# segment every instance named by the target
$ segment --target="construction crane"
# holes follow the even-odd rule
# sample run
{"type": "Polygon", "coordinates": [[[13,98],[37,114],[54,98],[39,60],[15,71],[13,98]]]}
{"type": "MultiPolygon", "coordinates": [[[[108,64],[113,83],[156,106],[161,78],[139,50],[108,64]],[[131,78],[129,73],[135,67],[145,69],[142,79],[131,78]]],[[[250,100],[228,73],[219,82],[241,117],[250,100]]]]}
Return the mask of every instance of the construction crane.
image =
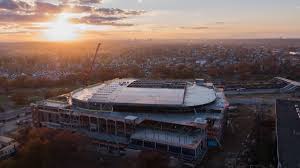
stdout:
{"type": "Polygon", "coordinates": [[[94,56],[92,59],[92,61],[90,65],[90,67],[87,72],[84,79],[85,85],[88,85],[89,79],[90,81],[91,74],[93,70],[94,65],[96,60],[97,55],[101,45],[101,43],[98,43],[94,56]]]}

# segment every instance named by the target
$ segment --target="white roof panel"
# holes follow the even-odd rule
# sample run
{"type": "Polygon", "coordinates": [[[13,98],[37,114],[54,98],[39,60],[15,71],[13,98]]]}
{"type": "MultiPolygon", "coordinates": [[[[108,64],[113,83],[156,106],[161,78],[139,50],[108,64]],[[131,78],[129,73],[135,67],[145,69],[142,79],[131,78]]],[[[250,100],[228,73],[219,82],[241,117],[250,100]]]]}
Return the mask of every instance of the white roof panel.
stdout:
{"type": "Polygon", "coordinates": [[[121,92],[119,92],[117,96],[116,94],[115,101],[113,101],[118,103],[135,104],[155,104],[153,105],[160,104],[175,105],[179,105],[183,103],[184,90],[182,89],[173,89],[153,88],[123,88],[121,92]]]}
{"type": "Polygon", "coordinates": [[[132,79],[116,79],[105,83],[92,86],[73,92],[72,97],[79,100],[89,102],[109,103],[132,104],[157,105],[161,105],[194,106],[207,104],[212,102],[216,99],[216,95],[215,90],[204,86],[199,86],[195,84],[191,84],[186,85],[186,88],[156,88],[134,87],[126,87],[136,80],[132,79]]]}
{"type": "Polygon", "coordinates": [[[185,99],[184,101],[186,106],[194,106],[203,104],[207,104],[213,102],[216,98],[216,93],[214,89],[210,89],[206,87],[202,86],[195,85],[188,87],[187,86],[185,99]]]}

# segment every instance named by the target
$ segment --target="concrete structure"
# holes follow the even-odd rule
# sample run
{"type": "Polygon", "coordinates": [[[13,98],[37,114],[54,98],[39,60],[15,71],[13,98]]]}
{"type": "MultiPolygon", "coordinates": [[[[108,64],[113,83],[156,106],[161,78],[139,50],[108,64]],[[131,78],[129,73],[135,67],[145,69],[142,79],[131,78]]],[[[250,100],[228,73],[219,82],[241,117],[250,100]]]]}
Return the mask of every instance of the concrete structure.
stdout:
{"type": "Polygon", "coordinates": [[[288,79],[280,77],[275,77],[275,79],[282,81],[288,84],[284,87],[280,89],[280,92],[284,93],[288,93],[293,92],[299,89],[300,87],[300,82],[295,81],[288,79]]]}
{"type": "Polygon", "coordinates": [[[115,149],[125,148],[142,149],[149,149],[164,152],[188,162],[196,162],[202,159],[207,149],[207,145],[216,147],[220,145],[223,133],[224,117],[228,104],[226,100],[222,89],[216,89],[212,83],[206,83],[202,80],[198,80],[193,82],[187,81],[170,80],[166,81],[127,79],[115,79],[113,80],[72,91],[66,101],[61,101],[45,100],[32,105],[33,124],[38,127],[43,126],[53,128],[74,130],[85,134],[95,139],[99,146],[108,146],[115,149]]]}
{"type": "Polygon", "coordinates": [[[23,107],[23,108],[12,110],[0,113],[0,122],[6,122],[17,118],[21,116],[28,115],[32,112],[31,111],[30,107],[23,107]]]}
{"type": "Polygon", "coordinates": [[[11,156],[16,153],[18,144],[14,139],[7,137],[4,136],[0,136],[0,160],[3,159],[5,159],[11,156]]]}
{"type": "Polygon", "coordinates": [[[291,167],[296,168],[300,167],[300,130],[300,100],[276,100],[276,113],[277,119],[276,126],[277,148],[278,168],[289,168],[291,167]]]}

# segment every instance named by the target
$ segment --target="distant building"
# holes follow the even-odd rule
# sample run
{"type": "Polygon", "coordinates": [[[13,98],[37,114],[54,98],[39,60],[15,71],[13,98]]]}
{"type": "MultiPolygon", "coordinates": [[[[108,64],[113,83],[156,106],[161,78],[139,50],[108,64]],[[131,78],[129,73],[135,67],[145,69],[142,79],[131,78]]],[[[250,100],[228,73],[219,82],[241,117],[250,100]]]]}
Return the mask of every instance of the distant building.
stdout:
{"type": "Polygon", "coordinates": [[[199,66],[204,66],[207,62],[207,60],[203,60],[205,59],[201,60],[196,60],[196,62],[194,63],[201,65],[199,66]]]}
{"type": "Polygon", "coordinates": [[[277,148],[278,168],[300,168],[300,131],[300,100],[276,100],[276,115],[277,119],[276,126],[277,148]]]}
{"type": "Polygon", "coordinates": [[[39,102],[33,105],[33,122],[36,127],[45,127],[61,129],[69,129],[84,133],[89,136],[95,139],[99,146],[108,146],[116,149],[121,148],[125,148],[154,150],[167,153],[185,161],[194,162],[201,160],[204,156],[208,146],[213,147],[218,147],[221,143],[223,133],[224,119],[225,111],[228,105],[222,89],[215,88],[213,84],[200,79],[193,81],[161,80],[115,79],[107,82],[86,87],[71,92],[68,101],[62,102],[47,100],[39,102]]]}
{"type": "Polygon", "coordinates": [[[300,55],[300,51],[290,51],[289,54],[292,55],[300,55]]]}
{"type": "Polygon", "coordinates": [[[2,136],[0,136],[0,160],[5,159],[15,154],[17,150],[18,143],[13,139],[8,137],[2,136]]]}

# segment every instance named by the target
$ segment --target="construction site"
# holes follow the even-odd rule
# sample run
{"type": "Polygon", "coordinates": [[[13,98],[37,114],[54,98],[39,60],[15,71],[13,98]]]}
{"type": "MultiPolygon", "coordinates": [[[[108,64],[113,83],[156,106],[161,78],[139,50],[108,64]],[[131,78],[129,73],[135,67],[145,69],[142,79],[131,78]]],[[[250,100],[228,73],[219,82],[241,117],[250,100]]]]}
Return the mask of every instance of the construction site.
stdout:
{"type": "Polygon", "coordinates": [[[46,127],[58,129],[69,129],[83,133],[94,139],[100,148],[104,146],[112,150],[123,150],[127,148],[142,150],[154,150],[167,153],[187,163],[196,164],[204,158],[208,148],[221,146],[225,121],[225,112],[228,106],[227,102],[222,89],[215,88],[212,83],[206,83],[201,78],[193,82],[185,81],[158,81],[131,79],[116,79],[100,84],[98,84],[79,89],[60,97],[61,101],[55,100],[45,100],[32,105],[32,114],[34,127],[46,127]],[[62,100],[64,96],[65,101],[62,100]]]}
{"type": "Polygon", "coordinates": [[[106,151],[120,154],[129,149],[140,151],[155,151],[167,154],[190,166],[202,165],[206,167],[241,167],[249,165],[272,164],[277,159],[273,157],[275,120],[274,109],[274,100],[278,97],[292,93],[297,97],[299,89],[299,82],[280,77],[276,77],[266,84],[267,88],[257,88],[257,84],[250,88],[241,86],[228,86],[224,89],[216,87],[213,83],[207,82],[203,79],[187,80],[157,80],[128,78],[111,80],[100,83],[89,85],[89,80],[101,44],[98,44],[95,54],[85,76],[85,86],[60,96],[31,104],[33,124],[36,127],[44,127],[69,130],[81,133],[93,139],[94,144],[98,151],[106,151]],[[275,95],[280,95],[270,98],[264,98],[264,95],[275,95]],[[229,102],[225,96],[229,94],[229,102]],[[259,99],[257,95],[262,95],[259,99]]]}

